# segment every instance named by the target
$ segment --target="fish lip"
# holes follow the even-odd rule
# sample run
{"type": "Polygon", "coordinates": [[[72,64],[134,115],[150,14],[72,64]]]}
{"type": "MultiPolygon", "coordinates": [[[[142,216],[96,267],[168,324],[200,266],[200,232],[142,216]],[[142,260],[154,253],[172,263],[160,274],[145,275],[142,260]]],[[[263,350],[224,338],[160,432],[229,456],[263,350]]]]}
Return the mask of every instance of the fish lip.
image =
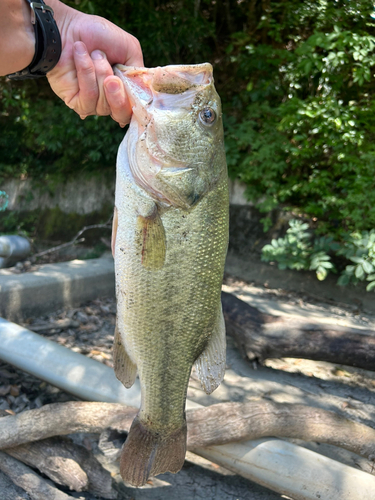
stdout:
{"type": "MultiPolygon", "coordinates": [[[[153,68],[149,68],[132,66],[127,66],[120,64],[116,64],[113,68],[113,73],[122,80],[129,98],[135,98],[136,96],[129,85],[131,77],[139,76],[144,85],[140,86],[151,91],[152,93],[181,94],[190,89],[195,88],[204,87],[213,83],[213,69],[211,63],[203,63],[192,65],[170,65],[162,67],[158,66],[153,68]],[[149,75],[144,78],[141,75],[149,75]],[[163,86],[163,80],[166,84],[163,86]]],[[[144,100],[142,104],[146,105],[153,101],[151,100],[144,100]]]]}
{"type": "Polygon", "coordinates": [[[130,74],[135,73],[143,73],[154,74],[155,72],[160,70],[165,71],[185,72],[188,71],[190,75],[197,69],[196,73],[202,73],[204,68],[206,69],[206,74],[208,73],[210,78],[210,82],[201,82],[204,84],[210,83],[212,81],[212,77],[213,69],[211,63],[198,63],[200,64],[182,65],[168,65],[162,67],[158,66],[151,68],[142,67],[136,66],[128,66],[121,64],[117,64],[113,66],[113,71],[118,77],[124,73],[130,74]]]}

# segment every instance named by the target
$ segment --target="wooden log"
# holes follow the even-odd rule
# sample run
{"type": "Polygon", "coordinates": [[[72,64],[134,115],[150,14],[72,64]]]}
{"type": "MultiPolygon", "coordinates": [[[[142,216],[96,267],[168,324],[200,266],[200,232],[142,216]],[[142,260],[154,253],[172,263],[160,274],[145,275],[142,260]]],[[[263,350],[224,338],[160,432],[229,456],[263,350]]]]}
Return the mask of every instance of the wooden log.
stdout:
{"type": "Polygon", "coordinates": [[[54,487],[50,482],[42,478],[23,463],[3,452],[0,452],[0,470],[5,474],[18,486],[27,492],[31,499],[32,500],[73,500],[71,496],[54,487]]]}
{"type": "Polygon", "coordinates": [[[41,408],[23,412],[14,416],[5,416],[0,419],[0,449],[10,447],[59,435],[65,435],[78,432],[85,432],[100,433],[106,428],[116,428],[117,423],[121,423],[122,428],[129,428],[132,421],[137,413],[136,409],[119,404],[113,403],[79,402],[67,402],[46,405],[41,408]]]}
{"type": "Polygon", "coordinates": [[[231,294],[222,291],[222,301],[227,333],[232,336],[240,349],[250,360],[257,359],[261,362],[268,358],[278,358],[282,357],[301,358],[336,363],[360,368],[375,371],[375,331],[318,324],[274,316],[263,313],[231,294]]]}
{"type": "MultiPolygon", "coordinates": [[[[112,487],[112,478],[110,472],[103,468],[99,461],[95,457],[92,453],[82,446],[79,446],[71,442],[67,441],[65,445],[71,454],[88,476],[88,485],[87,490],[96,496],[107,499],[113,499],[117,497],[117,492],[112,487]]],[[[129,422],[128,421],[125,417],[125,422],[129,422]]]]}
{"type": "MultiPolygon", "coordinates": [[[[221,403],[187,412],[188,432],[188,449],[202,447],[269,436],[287,437],[330,444],[345,448],[369,459],[375,459],[375,430],[367,426],[351,421],[332,412],[317,408],[300,405],[276,403],[266,400],[244,403],[221,403]]],[[[118,404],[71,402],[48,405],[39,409],[27,411],[17,415],[0,418],[0,449],[24,443],[31,439],[37,440],[56,435],[78,432],[101,432],[107,428],[128,432],[129,428],[136,411],[118,404]]]]}
{"type": "Polygon", "coordinates": [[[2,500],[31,500],[29,495],[21,488],[13,483],[9,477],[0,470],[0,491],[2,500]]]}
{"type": "Polygon", "coordinates": [[[92,453],[82,446],[76,445],[68,438],[50,438],[9,448],[5,451],[10,455],[28,465],[38,469],[56,483],[61,485],[68,486],[71,490],[78,491],[88,491],[103,498],[110,499],[116,498],[117,494],[112,488],[112,479],[110,473],[104,469],[92,453]]]}
{"type": "Polygon", "coordinates": [[[62,441],[55,438],[48,439],[26,444],[6,449],[6,453],[19,460],[27,465],[37,469],[44,474],[48,476],[51,480],[60,485],[67,486],[72,490],[79,492],[88,488],[88,479],[86,474],[74,458],[62,441]]]}
{"type": "Polygon", "coordinates": [[[375,459],[375,430],[365,425],[354,422],[340,416],[333,412],[303,405],[274,403],[265,399],[247,403],[221,403],[204,408],[188,411],[188,448],[192,450],[197,447],[203,447],[245,440],[253,440],[269,436],[301,439],[307,442],[316,442],[325,443],[344,448],[372,460],[375,459]]]}

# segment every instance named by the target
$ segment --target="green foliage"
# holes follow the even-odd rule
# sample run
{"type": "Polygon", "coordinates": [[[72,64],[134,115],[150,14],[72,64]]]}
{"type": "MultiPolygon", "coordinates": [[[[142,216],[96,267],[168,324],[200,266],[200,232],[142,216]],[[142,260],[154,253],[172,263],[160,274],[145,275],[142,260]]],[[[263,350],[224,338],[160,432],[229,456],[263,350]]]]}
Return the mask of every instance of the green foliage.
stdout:
{"type": "MultiPolygon", "coordinates": [[[[0,82],[0,176],[0,181],[8,177],[27,176],[55,183],[74,175],[77,171],[91,173],[106,171],[113,175],[115,168],[117,150],[125,132],[109,117],[88,117],[83,121],[57,98],[49,88],[47,80],[40,79],[36,81],[10,82],[2,78],[0,82]]],[[[103,16],[137,36],[142,43],[146,65],[151,66],[175,63],[196,63],[211,59],[215,25],[193,3],[186,1],[165,2],[138,0],[121,1],[109,3],[103,0],[75,0],[65,2],[75,8],[89,13],[103,16]]],[[[203,10],[208,3],[203,1],[201,6],[203,10]]]]}
{"type": "MultiPolygon", "coordinates": [[[[3,95],[12,96],[4,105],[5,110],[0,118],[0,122],[3,126],[0,138],[0,143],[2,154],[0,160],[0,177],[27,175],[41,179],[48,179],[52,176],[56,179],[62,179],[80,172],[86,172],[90,173],[101,170],[109,169],[113,170],[118,146],[124,134],[123,130],[112,120],[99,117],[89,117],[83,121],[61,101],[52,96],[46,91],[46,95],[36,95],[34,99],[28,101],[26,91],[18,91],[14,89],[3,89],[3,95]]],[[[31,87],[28,91],[32,94],[36,90],[31,87]]]]}
{"type": "Polygon", "coordinates": [[[314,270],[319,280],[324,280],[330,272],[336,272],[336,268],[331,261],[331,257],[343,256],[346,262],[351,261],[352,264],[347,264],[338,280],[338,285],[345,285],[365,280],[370,281],[365,290],[370,291],[375,289],[375,230],[358,232],[347,235],[343,244],[336,243],[331,238],[321,237],[315,238],[312,242],[312,234],[308,231],[309,225],[293,219],[289,223],[289,227],[284,238],[273,239],[270,244],[264,246],[262,250],[262,261],[277,261],[279,269],[314,270]]]}
{"type": "Polygon", "coordinates": [[[103,243],[97,243],[95,246],[81,257],[84,260],[94,259],[98,258],[106,251],[108,251],[108,247],[103,243]]]}
{"type": "MultiPolygon", "coordinates": [[[[246,182],[248,198],[265,213],[264,226],[269,227],[268,213],[278,205],[314,222],[316,232],[342,244],[350,234],[372,230],[375,226],[375,106],[374,92],[375,54],[375,21],[373,0],[242,0],[194,0],[120,0],[116,2],[101,0],[67,0],[68,4],[91,14],[102,15],[135,35],[141,41],[146,66],[209,61],[214,65],[216,86],[223,102],[227,157],[230,176],[246,182]]],[[[30,176],[50,182],[74,176],[77,171],[93,174],[102,170],[114,171],[116,151],[124,132],[108,117],[90,117],[82,121],[53,95],[46,81],[9,83],[4,78],[0,82],[0,180],[11,176],[30,176]]],[[[304,256],[315,246],[309,239],[302,239],[310,250],[299,249],[304,267],[314,266],[323,277],[324,260],[304,256]]]]}
{"type": "Polygon", "coordinates": [[[233,35],[229,53],[238,75],[249,78],[239,93],[232,100],[231,119],[227,119],[227,142],[228,162],[233,174],[248,184],[248,195],[263,212],[281,204],[301,214],[316,219],[318,232],[340,239],[347,233],[356,230],[368,230],[375,226],[375,140],[375,102],[373,95],[375,60],[375,35],[373,19],[374,3],[369,1],[331,2],[321,0],[317,2],[268,2],[259,23],[253,22],[253,29],[233,35]]]}
{"type": "Polygon", "coordinates": [[[357,283],[366,279],[369,283],[365,289],[368,291],[375,289],[375,230],[370,231],[356,232],[347,237],[342,248],[337,254],[342,255],[354,264],[347,265],[338,282],[341,285],[345,285],[351,282],[353,283],[357,283]]]}
{"type": "Polygon", "coordinates": [[[38,211],[23,213],[7,210],[1,215],[0,222],[0,235],[14,234],[18,234],[22,233],[28,236],[32,236],[37,226],[40,215],[40,211],[38,211]]]}
{"type": "Polygon", "coordinates": [[[323,237],[315,239],[312,243],[311,239],[312,235],[308,231],[309,225],[300,221],[292,219],[289,223],[289,227],[284,238],[273,239],[270,244],[264,246],[262,250],[262,261],[277,261],[279,269],[314,270],[318,279],[323,281],[330,270],[334,271],[335,269],[327,252],[336,248],[336,246],[332,239],[323,237]]]}

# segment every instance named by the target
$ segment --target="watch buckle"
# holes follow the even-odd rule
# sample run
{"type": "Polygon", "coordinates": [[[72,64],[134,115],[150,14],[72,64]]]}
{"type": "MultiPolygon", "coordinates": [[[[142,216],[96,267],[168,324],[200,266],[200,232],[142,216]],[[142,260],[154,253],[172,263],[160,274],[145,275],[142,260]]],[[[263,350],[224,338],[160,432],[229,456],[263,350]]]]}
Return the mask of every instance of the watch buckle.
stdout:
{"type": "Polygon", "coordinates": [[[43,11],[47,11],[51,12],[52,15],[54,15],[54,12],[52,8],[51,7],[44,4],[42,4],[38,2],[32,2],[30,3],[31,11],[31,23],[35,25],[36,21],[35,9],[40,9],[43,11]]]}

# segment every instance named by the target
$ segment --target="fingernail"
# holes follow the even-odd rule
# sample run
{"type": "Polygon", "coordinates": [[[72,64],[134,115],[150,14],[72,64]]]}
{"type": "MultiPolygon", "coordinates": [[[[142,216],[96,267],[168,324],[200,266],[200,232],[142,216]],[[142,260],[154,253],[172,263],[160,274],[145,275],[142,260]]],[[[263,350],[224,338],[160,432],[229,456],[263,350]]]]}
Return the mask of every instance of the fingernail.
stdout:
{"type": "Polygon", "coordinates": [[[105,55],[102,51],[98,50],[94,50],[91,54],[91,58],[94,60],[100,60],[104,59],[105,55]]]}
{"type": "Polygon", "coordinates": [[[74,46],[75,52],[79,55],[83,55],[87,53],[86,47],[84,43],[82,42],[75,42],[74,46]]]}
{"type": "Polygon", "coordinates": [[[106,86],[107,90],[111,93],[115,93],[119,91],[120,90],[120,86],[118,82],[114,81],[109,81],[106,86]]]}

